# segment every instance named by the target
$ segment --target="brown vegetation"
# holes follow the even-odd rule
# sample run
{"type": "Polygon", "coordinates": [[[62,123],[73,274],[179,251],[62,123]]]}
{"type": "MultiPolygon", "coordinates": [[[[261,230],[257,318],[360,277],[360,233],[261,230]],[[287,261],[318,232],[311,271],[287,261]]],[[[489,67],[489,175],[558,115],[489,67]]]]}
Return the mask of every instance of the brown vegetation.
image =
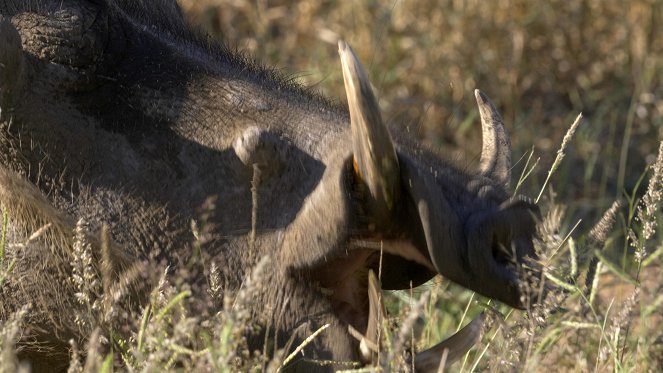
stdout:
{"type": "MultiPolygon", "coordinates": [[[[515,187],[535,198],[543,190],[539,250],[547,269],[545,301],[522,313],[491,303],[438,278],[423,293],[397,292],[386,294],[390,318],[383,326],[389,360],[382,359],[384,369],[404,370],[409,359],[390,349],[392,345],[423,347],[456,330],[470,316],[485,311],[490,322],[478,347],[452,369],[472,371],[658,371],[663,364],[663,342],[659,333],[663,312],[663,239],[660,230],[663,166],[663,3],[659,0],[509,1],[323,2],[179,0],[190,19],[216,37],[272,66],[281,66],[298,81],[342,101],[343,83],[335,43],[340,36],[354,46],[367,67],[391,122],[412,131],[448,157],[473,166],[478,162],[480,136],[467,129],[478,121],[471,93],[477,87],[490,94],[501,108],[514,140],[515,175],[530,175],[515,187]],[[564,141],[568,128],[580,111],[584,117],[571,141],[564,141]],[[553,163],[556,170],[544,186],[553,163]]],[[[274,352],[274,360],[264,358],[264,351],[247,351],[242,334],[251,324],[247,311],[251,306],[251,292],[261,285],[262,261],[236,298],[222,298],[215,291],[219,274],[214,265],[207,272],[211,301],[225,305],[223,312],[201,317],[200,307],[213,307],[192,300],[187,273],[164,273],[149,302],[139,313],[124,315],[120,303],[104,305],[132,321],[132,338],[114,340],[112,328],[102,330],[104,313],[97,310],[77,316],[91,332],[89,346],[79,346],[72,340],[71,372],[110,371],[113,364],[135,370],[277,371],[288,358],[283,350],[274,352]]],[[[124,296],[124,290],[106,293],[103,273],[86,273],[86,261],[103,259],[89,257],[85,236],[73,234],[82,224],[67,223],[77,255],[71,264],[82,272],[78,303],[124,296]]],[[[14,371],[18,366],[13,348],[25,310],[12,315],[0,329],[0,371],[14,371]]],[[[5,246],[21,244],[5,241],[5,228],[0,241],[0,286],[16,263],[4,254],[5,246]]],[[[18,212],[11,209],[4,212],[2,223],[18,212]]]]}

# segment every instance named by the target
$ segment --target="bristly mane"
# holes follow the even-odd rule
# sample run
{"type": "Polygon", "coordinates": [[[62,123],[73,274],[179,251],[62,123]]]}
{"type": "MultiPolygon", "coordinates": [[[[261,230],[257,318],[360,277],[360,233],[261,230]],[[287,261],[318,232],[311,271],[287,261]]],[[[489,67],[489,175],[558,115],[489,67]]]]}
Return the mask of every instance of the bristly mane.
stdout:
{"type": "Polygon", "coordinates": [[[170,44],[176,43],[173,47],[184,48],[188,55],[208,58],[210,55],[216,58],[215,63],[222,65],[235,74],[233,77],[257,83],[264,87],[284,92],[291,92],[300,98],[305,98],[313,103],[321,104],[333,110],[347,112],[345,106],[320,94],[314,87],[307,87],[298,83],[298,74],[294,73],[289,74],[265,64],[246,52],[230,46],[209,36],[205,31],[189,23],[185,18],[175,0],[114,0],[111,11],[119,13],[134,25],[151,34],[165,43],[170,44]],[[155,7],[153,2],[161,2],[161,6],[155,7]],[[169,35],[168,40],[162,35],[169,35]]]}

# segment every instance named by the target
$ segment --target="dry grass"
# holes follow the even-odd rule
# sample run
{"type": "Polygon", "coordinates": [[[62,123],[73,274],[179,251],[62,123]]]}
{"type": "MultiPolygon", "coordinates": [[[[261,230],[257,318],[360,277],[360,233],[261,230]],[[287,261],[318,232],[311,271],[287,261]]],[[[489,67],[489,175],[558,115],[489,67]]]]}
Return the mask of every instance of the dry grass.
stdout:
{"type": "MultiPolygon", "coordinates": [[[[514,173],[527,170],[540,158],[530,176],[521,183],[519,192],[535,196],[541,191],[544,216],[537,245],[545,268],[543,301],[526,312],[513,311],[438,279],[415,291],[386,293],[389,318],[383,327],[389,359],[382,359],[385,370],[403,370],[409,358],[389,348],[393,343],[420,348],[438,341],[479,312],[485,311],[490,319],[481,344],[451,369],[465,371],[660,371],[663,361],[663,341],[659,332],[663,315],[663,240],[660,231],[663,158],[663,3],[659,0],[512,1],[324,2],[305,1],[179,0],[189,17],[211,34],[273,66],[281,66],[303,84],[315,86],[329,96],[342,100],[343,88],[335,41],[344,37],[365,61],[387,115],[395,124],[407,126],[432,146],[470,168],[478,163],[478,118],[470,92],[481,87],[501,108],[515,144],[514,160],[532,154],[530,163],[519,162],[514,173]],[[564,150],[565,159],[556,166],[546,189],[541,188],[567,130],[579,111],[586,118],[564,150]],[[414,326],[409,341],[403,341],[400,325],[406,320],[414,326]]],[[[75,236],[78,300],[86,311],[76,316],[92,332],[86,347],[72,343],[71,372],[111,371],[113,365],[132,371],[210,370],[215,371],[277,371],[288,357],[286,351],[278,351],[272,360],[248,350],[242,333],[252,326],[248,319],[252,289],[260,285],[261,267],[256,268],[251,279],[237,297],[221,299],[215,287],[219,274],[213,265],[208,274],[209,293],[207,298],[192,297],[196,272],[165,271],[146,307],[122,317],[132,319],[126,339],[113,334],[120,327],[107,319],[104,300],[116,293],[107,286],[101,258],[90,257],[81,222],[75,236]],[[225,304],[221,313],[210,311],[225,304]]],[[[25,309],[0,326],[0,365],[5,372],[17,367],[14,348],[25,309]]],[[[12,272],[14,262],[3,253],[7,245],[4,228],[0,242],[0,286],[12,272]]],[[[123,281],[134,281],[127,272],[123,281]]]]}
{"type": "MultiPolygon", "coordinates": [[[[512,133],[516,160],[533,146],[544,170],[552,163],[555,150],[572,119],[581,111],[587,122],[581,129],[554,186],[555,190],[574,199],[570,213],[583,215],[605,209],[625,191],[631,194],[646,163],[652,163],[663,134],[663,6],[661,0],[636,0],[627,2],[615,0],[533,1],[525,0],[471,1],[397,1],[383,2],[311,1],[179,0],[191,21],[231,46],[255,55],[257,59],[282,70],[307,86],[314,86],[330,97],[345,101],[336,43],[338,37],[348,41],[366,65],[388,119],[409,127],[446,154],[470,164],[478,163],[477,143],[480,139],[472,90],[479,88],[488,94],[499,107],[512,133]]],[[[541,179],[531,178],[529,186],[540,185],[541,179]]]]}

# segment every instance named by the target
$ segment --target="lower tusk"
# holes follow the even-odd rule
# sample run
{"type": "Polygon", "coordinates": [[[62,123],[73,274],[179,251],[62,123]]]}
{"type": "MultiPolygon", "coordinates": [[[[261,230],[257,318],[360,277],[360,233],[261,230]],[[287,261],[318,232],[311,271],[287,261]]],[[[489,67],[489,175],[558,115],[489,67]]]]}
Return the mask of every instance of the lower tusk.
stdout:
{"type": "Polygon", "coordinates": [[[415,368],[417,373],[439,372],[440,364],[448,365],[459,359],[481,339],[481,334],[484,318],[483,312],[467,325],[453,335],[434,346],[416,355],[415,360],[415,368]]]}
{"type": "Polygon", "coordinates": [[[378,353],[378,346],[373,342],[367,339],[367,337],[365,336],[351,325],[348,325],[348,331],[350,335],[360,342],[360,355],[364,363],[370,362],[370,355],[371,351],[378,353]]]}
{"type": "Polygon", "coordinates": [[[376,363],[379,350],[380,330],[382,323],[386,316],[382,299],[381,285],[373,270],[369,270],[368,277],[368,282],[369,316],[366,331],[363,335],[355,329],[352,325],[348,325],[349,333],[355,338],[360,341],[359,350],[361,361],[364,363],[376,363]]]}

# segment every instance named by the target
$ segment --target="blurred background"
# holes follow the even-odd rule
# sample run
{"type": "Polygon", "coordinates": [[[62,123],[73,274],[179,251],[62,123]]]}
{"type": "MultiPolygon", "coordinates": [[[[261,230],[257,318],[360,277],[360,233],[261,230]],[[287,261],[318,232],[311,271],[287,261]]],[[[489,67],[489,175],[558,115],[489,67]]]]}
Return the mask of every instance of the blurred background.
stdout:
{"type": "Polygon", "coordinates": [[[538,159],[538,165],[520,190],[533,197],[537,195],[564,135],[577,115],[582,112],[585,117],[567,151],[566,157],[551,181],[550,188],[567,211],[565,227],[572,227],[579,218],[584,218],[578,230],[587,231],[616,198],[643,193],[644,186],[636,188],[648,164],[654,161],[663,133],[663,0],[554,0],[550,1],[516,0],[325,1],[247,0],[178,0],[190,21],[231,48],[242,51],[336,101],[345,102],[343,84],[336,41],[341,37],[351,44],[369,72],[387,121],[405,126],[433,148],[463,167],[472,169],[478,165],[481,132],[472,91],[478,87],[489,95],[503,114],[514,147],[515,178],[525,169],[526,160],[531,156],[528,168],[538,159]]]}

